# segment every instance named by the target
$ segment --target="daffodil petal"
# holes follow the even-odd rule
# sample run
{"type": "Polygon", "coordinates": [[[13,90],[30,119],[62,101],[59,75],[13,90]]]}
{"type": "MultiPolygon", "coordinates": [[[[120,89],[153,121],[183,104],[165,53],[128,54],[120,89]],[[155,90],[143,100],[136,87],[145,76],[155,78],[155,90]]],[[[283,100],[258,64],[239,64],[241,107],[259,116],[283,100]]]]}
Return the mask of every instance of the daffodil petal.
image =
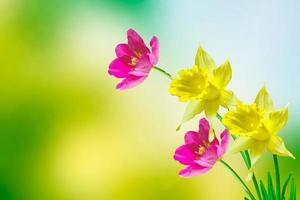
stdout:
{"type": "Polygon", "coordinates": [[[269,119],[267,125],[271,133],[276,133],[282,129],[286,124],[288,120],[288,109],[287,107],[279,111],[273,112],[272,111],[269,115],[269,119]]]}
{"type": "Polygon", "coordinates": [[[229,109],[230,107],[235,106],[239,103],[239,101],[232,91],[227,90],[223,90],[221,93],[220,98],[221,105],[225,108],[229,109]]]}
{"type": "Polygon", "coordinates": [[[291,157],[295,159],[294,155],[290,152],[287,149],[281,137],[277,136],[272,136],[269,141],[268,146],[269,151],[273,153],[274,154],[281,156],[287,156],[291,157]]]}
{"type": "Polygon", "coordinates": [[[202,101],[204,112],[205,110],[205,115],[209,118],[215,117],[217,112],[218,112],[219,108],[219,106],[220,104],[218,99],[214,100],[204,100],[202,101]]]}
{"type": "Polygon", "coordinates": [[[271,134],[267,128],[264,124],[261,124],[256,130],[252,132],[252,136],[251,137],[256,140],[260,141],[264,141],[268,139],[269,137],[270,139],[271,134]]]}
{"type": "Polygon", "coordinates": [[[264,109],[267,113],[273,111],[274,109],[273,101],[272,100],[268,92],[267,91],[265,85],[264,88],[263,86],[257,95],[255,101],[256,104],[259,109],[264,109]]]}
{"type": "Polygon", "coordinates": [[[229,61],[227,60],[226,62],[217,68],[213,70],[213,72],[212,83],[217,87],[221,89],[225,88],[227,86],[230,81],[232,77],[232,71],[231,66],[229,61]]]}
{"type": "Polygon", "coordinates": [[[204,50],[202,47],[199,47],[197,51],[197,53],[195,59],[195,65],[196,65],[200,68],[207,68],[210,74],[212,71],[212,70],[216,68],[216,65],[214,61],[209,54],[205,51],[204,50]]]}
{"type": "Polygon", "coordinates": [[[251,140],[253,141],[250,148],[251,161],[251,165],[253,166],[261,156],[262,156],[266,149],[266,144],[263,142],[262,142],[255,140],[251,140]]]}
{"type": "Polygon", "coordinates": [[[226,154],[227,155],[228,155],[240,152],[248,149],[252,146],[252,141],[253,143],[252,139],[251,139],[247,137],[239,137],[232,143],[231,148],[230,146],[226,154]]]}
{"type": "Polygon", "coordinates": [[[182,120],[181,124],[177,127],[177,130],[179,130],[182,124],[190,120],[195,117],[195,116],[203,111],[203,107],[200,101],[192,101],[190,102],[189,102],[185,110],[182,120]]]}

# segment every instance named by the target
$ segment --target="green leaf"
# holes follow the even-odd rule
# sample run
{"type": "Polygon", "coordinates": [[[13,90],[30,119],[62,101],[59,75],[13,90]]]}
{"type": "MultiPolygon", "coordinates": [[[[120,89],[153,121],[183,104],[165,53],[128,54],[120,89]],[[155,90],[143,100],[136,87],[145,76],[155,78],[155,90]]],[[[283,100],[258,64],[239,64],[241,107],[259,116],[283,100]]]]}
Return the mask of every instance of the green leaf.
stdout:
{"type": "Polygon", "coordinates": [[[285,198],[285,193],[289,182],[292,176],[290,173],[289,175],[285,181],[282,189],[281,196],[281,200],[284,200],[285,198]]]}
{"type": "Polygon", "coordinates": [[[289,200],[296,200],[296,189],[294,179],[292,176],[291,183],[291,188],[289,200]]]}
{"type": "Polygon", "coordinates": [[[262,198],[258,183],[256,177],[254,173],[253,173],[252,177],[253,183],[254,186],[259,200],[262,200],[262,198]]]}
{"type": "Polygon", "coordinates": [[[244,160],[248,169],[252,168],[251,167],[251,162],[250,155],[248,150],[243,151],[245,152],[241,152],[244,160]]]}
{"type": "Polygon", "coordinates": [[[273,187],[272,178],[270,172],[268,172],[268,194],[269,200],[276,200],[275,196],[275,192],[273,187]]]}
{"type": "Polygon", "coordinates": [[[263,200],[268,200],[268,195],[266,189],[262,180],[260,180],[260,187],[262,192],[263,200]]]}
{"type": "Polygon", "coordinates": [[[246,197],[244,197],[244,200],[250,200],[246,197]]]}

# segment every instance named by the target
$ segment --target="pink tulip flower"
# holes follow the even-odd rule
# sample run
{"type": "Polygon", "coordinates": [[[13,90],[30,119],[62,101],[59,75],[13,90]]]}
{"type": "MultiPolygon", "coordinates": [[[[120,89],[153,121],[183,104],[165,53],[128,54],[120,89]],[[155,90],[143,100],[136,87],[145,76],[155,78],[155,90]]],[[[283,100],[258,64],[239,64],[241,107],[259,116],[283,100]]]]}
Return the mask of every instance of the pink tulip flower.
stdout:
{"type": "Polygon", "coordinates": [[[230,139],[228,131],[224,130],[220,135],[221,141],[219,142],[215,135],[211,142],[209,139],[210,126],[208,121],[203,117],[199,122],[199,132],[190,131],[185,134],[185,144],[176,149],[174,159],[178,161],[182,164],[187,166],[186,168],[179,172],[179,175],[183,177],[191,177],[195,176],[202,175],[209,171],[214,165],[225,153],[230,139]]]}
{"type": "Polygon", "coordinates": [[[142,83],[148,76],[151,69],[156,65],[158,61],[159,49],[159,43],[157,37],[153,36],[150,42],[151,50],[146,46],[143,40],[139,34],[135,31],[132,28],[127,31],[128,44],[118,44],[115,49],[116,54],[117,58],[110,63],[108,73],[114,77],[123,79],[116,87],[117,89],[122,90],[128,89],[138,85],[142,83]]]}

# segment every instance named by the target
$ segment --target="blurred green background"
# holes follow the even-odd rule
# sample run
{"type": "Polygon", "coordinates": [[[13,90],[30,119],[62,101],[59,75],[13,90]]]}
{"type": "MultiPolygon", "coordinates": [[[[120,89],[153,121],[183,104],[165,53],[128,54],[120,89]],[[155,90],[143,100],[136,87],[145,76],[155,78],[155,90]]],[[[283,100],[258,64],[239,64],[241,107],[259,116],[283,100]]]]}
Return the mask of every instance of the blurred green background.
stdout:
{"type": "MultiPolygon", "coordinates": [[[[291,170],[295,175],[297,184],[300,185],[300,146],[299,122],[300,112],[299,78],[300,70],[300,63],[299,59],[300,47],[299,1],[227,1],[197,1],[119,0],[104,1],[98,0],[44,0],[0,0],[0,7],[0,190],[0,200],[67,200],[145,200],[168,199],[176,200],[203,199],[242,199],[243,193],[239,185],[227,171],[217,164],[208,175],[185,180],[176,175],[183,167],[172,159],[175,148],[182,143],[184,131],[197,128],[197,119],[189,123],[179,132],[174,131],[184,110],[184,105],[168,94],[168,80],[156,71],[139,87],[123,92],[114,89],[118,80],[108,76],[107,69],[110,62],[114,57],[114,48],[117,43],[126,41],[126,32],[128,28],[135,28],[148,42],[153,34],[160,38],[161,50],[159,65],[174,74],[181,68],[191,67],[199,42],[213,56],[218,64],[229,58],[233,67],[233,78],[230,86],[241,99],[250,103],[262,85],[266,84],[278,108],[289,103],[290,115],[289,123],[281,134],[290,150],[298,159],[280,158],[282,173],[285,177],[291,170]]],[[[258,174],[265,180],[267,171],[273,170],[270,154],[266,154],[258,164],[258,174]]],[[[225,158],[245,177],[247,172],[238,155],[225,158]]]]}

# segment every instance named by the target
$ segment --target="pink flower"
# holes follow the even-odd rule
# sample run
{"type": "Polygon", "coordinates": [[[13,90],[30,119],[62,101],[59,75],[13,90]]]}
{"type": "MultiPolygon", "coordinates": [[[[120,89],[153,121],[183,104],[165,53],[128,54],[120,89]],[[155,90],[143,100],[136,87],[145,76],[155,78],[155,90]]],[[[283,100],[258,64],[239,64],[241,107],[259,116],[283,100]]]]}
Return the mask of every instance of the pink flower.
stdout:
{"type": "Polygon", "coordinates": [[[157,64],[158,60],[159,48],[159,44],[158,40],[155,36],[150,40],[151,52],[145,44],[143,40],[138,33],[133,30],[132,28],[127,31],[128,44],[118,44],[115,49],[116,54],[117,58],[110,63],[108,73],[118,78],[124,79],[116,86],[117,89],[122,90],[128,89],[133,87],[143,82],[147,78],[149,73],[153,66],[157,64]]]}
{"type": "Polygon", "coordinates": [[[179,175],[183,177],[190,177],[204,174],[210,170],[219,159],[223,156],[226,151],[229,141],[229,132],[225,129],[221,134],[221,142],[219,142],[215,135],[213,139],[210,143],[209,138],[210,126],[208,122],[204,117],[199,122],[199,132],[190,131],[185,134],[185,144],[176,149],[175,156],[174,154],[174,159],[178,161],[182,164],[187,166],[186,168],[179,172],[179,175]]]}

